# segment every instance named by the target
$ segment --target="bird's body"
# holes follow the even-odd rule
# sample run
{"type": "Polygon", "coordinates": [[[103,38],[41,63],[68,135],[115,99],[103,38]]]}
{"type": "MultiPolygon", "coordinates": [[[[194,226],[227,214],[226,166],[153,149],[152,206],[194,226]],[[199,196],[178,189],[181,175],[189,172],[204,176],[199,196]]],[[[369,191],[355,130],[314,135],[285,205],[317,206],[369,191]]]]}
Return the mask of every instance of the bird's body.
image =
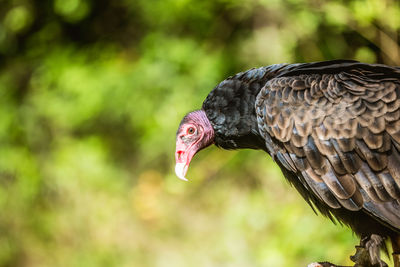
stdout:
{"type": "MultiPolygon", "coordinates": [[[[400,69],[383,65],[373,65],[350,61],[337,60],[324,62],[274,65],[251,70],[229,77],[212,90],[204,102],[198,117],[204,114],[202,120],[208,120],[208,127],[199,123],[188,114],[181,124],[177,139],[177,152],[179,140],[186,140],[185,145],[190,144],[182,130],[188,122],[207,138],[185,162],[187,167],[195,152],[213,143],[221,148],[230,149],[250,148],[264,150],[272,156],[288,180],[311,206],[327,217],[338,220],[351,227],[354,232],[364,239],[363,244],[374,242],[378,248],[384,238],[391,238],[395,254],[399,252],[400,210],[400,69]]],[[[377,251],[369,248],[370,264],[383,267],[377,251]]],[[[179,156],[184,155],[184,149],[179,148],[179,156]]]]}

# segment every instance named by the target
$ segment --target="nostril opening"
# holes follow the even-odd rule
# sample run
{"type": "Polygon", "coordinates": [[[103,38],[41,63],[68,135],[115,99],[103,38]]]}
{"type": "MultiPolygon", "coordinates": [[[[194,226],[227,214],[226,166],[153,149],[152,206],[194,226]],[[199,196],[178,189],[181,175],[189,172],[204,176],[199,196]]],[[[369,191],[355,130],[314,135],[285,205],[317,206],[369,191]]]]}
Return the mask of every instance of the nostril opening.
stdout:
{"type": "Polygon", "coordinates": [[[182,159],[182,154],[183,156],[184,151],[177,151],[177,156],[179,161],[180,160],[182,159]]]}

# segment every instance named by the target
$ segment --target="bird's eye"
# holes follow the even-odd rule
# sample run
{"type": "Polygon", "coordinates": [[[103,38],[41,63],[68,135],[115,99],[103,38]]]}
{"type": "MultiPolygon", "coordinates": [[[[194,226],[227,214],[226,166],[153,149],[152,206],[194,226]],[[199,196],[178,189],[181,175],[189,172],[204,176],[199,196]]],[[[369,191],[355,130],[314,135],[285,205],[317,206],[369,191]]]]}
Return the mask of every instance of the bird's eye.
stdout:
{"type": "Polygon", "coordinates": [[[190,134],[190,135],[195,133],[195,128],[194,127],[190,127],[187,129],[187,133],[190,134]]]}

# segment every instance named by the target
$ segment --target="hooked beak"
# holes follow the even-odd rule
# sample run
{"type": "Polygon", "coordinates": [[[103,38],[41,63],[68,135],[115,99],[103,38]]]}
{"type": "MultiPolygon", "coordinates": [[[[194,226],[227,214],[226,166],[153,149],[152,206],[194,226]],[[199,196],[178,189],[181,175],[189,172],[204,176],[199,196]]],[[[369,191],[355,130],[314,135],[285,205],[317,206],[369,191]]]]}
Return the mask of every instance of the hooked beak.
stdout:
{"type": "Polygon", "coordinates": [[[188,165],[184,164],[186,163],[177,162],[175,166],[175,172],[178,178],[185,181],[189,181],[185,178],[188,168],[188,165]]]}
{"type": "Polygon", "coordinates": [[[196,153],[198,149],[196,144],[186,145],[182,140],[178,139],[176,145],[175,160],[176,158],[175,172],[178,178],[184,180],[184,181],[188,181],[185,177],[189,167],[189,165],[193,157],[196,153]]]}

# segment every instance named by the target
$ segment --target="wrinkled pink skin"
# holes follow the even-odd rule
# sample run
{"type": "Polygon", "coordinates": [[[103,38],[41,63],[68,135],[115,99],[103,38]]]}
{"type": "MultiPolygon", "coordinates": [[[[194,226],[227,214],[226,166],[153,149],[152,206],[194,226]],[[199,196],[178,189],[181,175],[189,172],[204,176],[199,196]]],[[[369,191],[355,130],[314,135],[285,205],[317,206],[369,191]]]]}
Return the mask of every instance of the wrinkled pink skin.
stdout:
{"type": "Polygon", "coordinates": [[[189,113],[183,120],[178,130],[176,138],[176,149],[175,156],[176,164],[175,171],[178,177],[183,180],[187,180],[185,177],[190,163],[195,154],[202,149],[212,144],[214,139],[214,131],[204,111],[200,110],[189,113]]]}

